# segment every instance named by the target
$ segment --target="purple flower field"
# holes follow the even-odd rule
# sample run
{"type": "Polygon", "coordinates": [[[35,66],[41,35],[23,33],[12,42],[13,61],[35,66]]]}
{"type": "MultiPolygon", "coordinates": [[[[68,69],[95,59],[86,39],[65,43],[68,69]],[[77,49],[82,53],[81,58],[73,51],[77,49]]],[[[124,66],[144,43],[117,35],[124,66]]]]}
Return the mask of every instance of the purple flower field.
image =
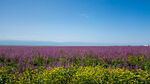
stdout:
{"type": "Polygon", "coordinates": [[[124,83],[125,84],[149,84],[150,82],[150,47],[138,46],[119,46],[97,47],[92,46],[88,47],[71,46],[59,47],[61,46],[55,47],[26,47],[20,46],[16,47],[10,46],[1,46],[0,49],[0,83],[3,84],[8,83],[12,83],[16,84],[17,83],[22,84],[31,83],[48,84],[79,84],[83,81],[83,84],[104,84],[102,83],[120,84],[124,83]]]}
{"type": "Polygon", "coordinates": [[[63,57],[67,58],[71,58],[75,56],[80,57],[92,56],[100,58],[125,58],[125,57],[130,55],[133,56],[137,56],[141,55],[144,56],[144,55],[150,58],[150,47],[138,46],[116,46],[100,47],[86,47],[74,46],[56,47],[19,47],[5,46],[1,46],[0,49],[0,54],[1,56],[4,55],[9,58],[27,58],[25,57],[29,58],[36,57],[40,55],[42,57],[59,58],[63,57]]]}
{"type": "MultiPolygon", "coordinates": [[[[69,46],[59,47],[61,46],[55,47],[51,47],[53,46],[47,47],[23,47],[17,46],[19,47],[7,46],[1,46],[0,49],[0,66],[14,66],[20,71],[24,71],[26,67],[27,68],[32,67],[32,68],[36,68],[40,66],[48,67],[50,66],[55,67],[59,66],[68,67],[72,65],[84,66],[91,65],[89,66],[102,65],[108,67],[110,66],[119,67],[131,68],[132,67],[136,68],[140,66],[138,63],[139,62],[140,63],[141,61],[133,59],[138,57],[140,60],[140,57],[148,59],[150,58],[150,47],[138,46],[113,46],[97,47],[93,46],[88,47],[78,46],[69,46]]],[[[141,65],[141,67],[142,68],[143,65],[141,65]]]]}

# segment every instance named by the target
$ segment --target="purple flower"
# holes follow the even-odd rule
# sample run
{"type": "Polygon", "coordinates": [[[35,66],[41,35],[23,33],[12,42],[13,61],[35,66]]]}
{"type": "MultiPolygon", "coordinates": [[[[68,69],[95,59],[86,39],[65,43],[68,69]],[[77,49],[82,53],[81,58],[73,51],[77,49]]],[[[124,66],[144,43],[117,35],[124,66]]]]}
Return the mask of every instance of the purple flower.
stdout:
{"type": "Polygon", "coordinates": [[[119,65],[118,63],[117,68],[121,68],[120,63],[119,65]]]}
{"type": "Polygon", "coordinates": [[[136,69],[139,69],[139,67],[137,63],[136,65],[136,69]]]}

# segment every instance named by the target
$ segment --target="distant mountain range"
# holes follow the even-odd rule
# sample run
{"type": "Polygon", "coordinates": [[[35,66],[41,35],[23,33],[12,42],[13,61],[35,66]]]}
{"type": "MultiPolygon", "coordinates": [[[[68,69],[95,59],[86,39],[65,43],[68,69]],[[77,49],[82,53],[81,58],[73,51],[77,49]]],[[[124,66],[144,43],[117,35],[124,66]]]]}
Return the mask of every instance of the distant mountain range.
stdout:
{"type": "Polygon", "coordinates": [[[88,42],[90,43],[84,42],[55,42],[41,41],[20,41],[12,40],[9,40],[5,41],[0,41],[0,46],[129,46],[127,45],[131,46],[129,45],[134,46],[143,46],[146,44],[141,45],[143,44],[128,44],[114,43],[92,43],[88,42]]]}

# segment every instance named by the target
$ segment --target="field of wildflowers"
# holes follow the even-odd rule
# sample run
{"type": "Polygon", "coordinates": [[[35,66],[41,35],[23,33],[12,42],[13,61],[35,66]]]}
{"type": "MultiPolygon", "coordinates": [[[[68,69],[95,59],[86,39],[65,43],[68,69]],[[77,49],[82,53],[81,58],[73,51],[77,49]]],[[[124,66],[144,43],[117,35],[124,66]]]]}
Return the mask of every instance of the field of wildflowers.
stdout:
{"type": "Polygon", "coordinates": [[[74,47],[70,46],[66,47],[19,47],[1,46],[0,49],[0,84],[4,84],[8,83],[13,84],[25,84],[29,83],[34,84],[38,83],[39,84],[142,84],[140,83],[149,84],[150,82],[150,47],[138,46],[119,46],[97,47],[74,47]]]}

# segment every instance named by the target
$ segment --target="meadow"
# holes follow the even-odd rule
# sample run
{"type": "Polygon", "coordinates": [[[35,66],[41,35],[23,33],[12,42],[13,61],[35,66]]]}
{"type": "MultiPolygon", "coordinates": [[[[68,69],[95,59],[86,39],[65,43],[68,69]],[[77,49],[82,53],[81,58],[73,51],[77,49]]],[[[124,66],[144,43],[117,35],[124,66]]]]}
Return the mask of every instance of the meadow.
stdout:
{"type": "Polygon", "coordinates": [[[27,46],[29,47],[21,46],[1,46],[0,49],[0,84],[142,84],[149,84],[150,82],[150,47],[148,46],[103,46],[99,47],[93,46],[88,47],[88,46],[55,46],[44,47],[40,46],[39,47],[35,47],[27,46]]]}

